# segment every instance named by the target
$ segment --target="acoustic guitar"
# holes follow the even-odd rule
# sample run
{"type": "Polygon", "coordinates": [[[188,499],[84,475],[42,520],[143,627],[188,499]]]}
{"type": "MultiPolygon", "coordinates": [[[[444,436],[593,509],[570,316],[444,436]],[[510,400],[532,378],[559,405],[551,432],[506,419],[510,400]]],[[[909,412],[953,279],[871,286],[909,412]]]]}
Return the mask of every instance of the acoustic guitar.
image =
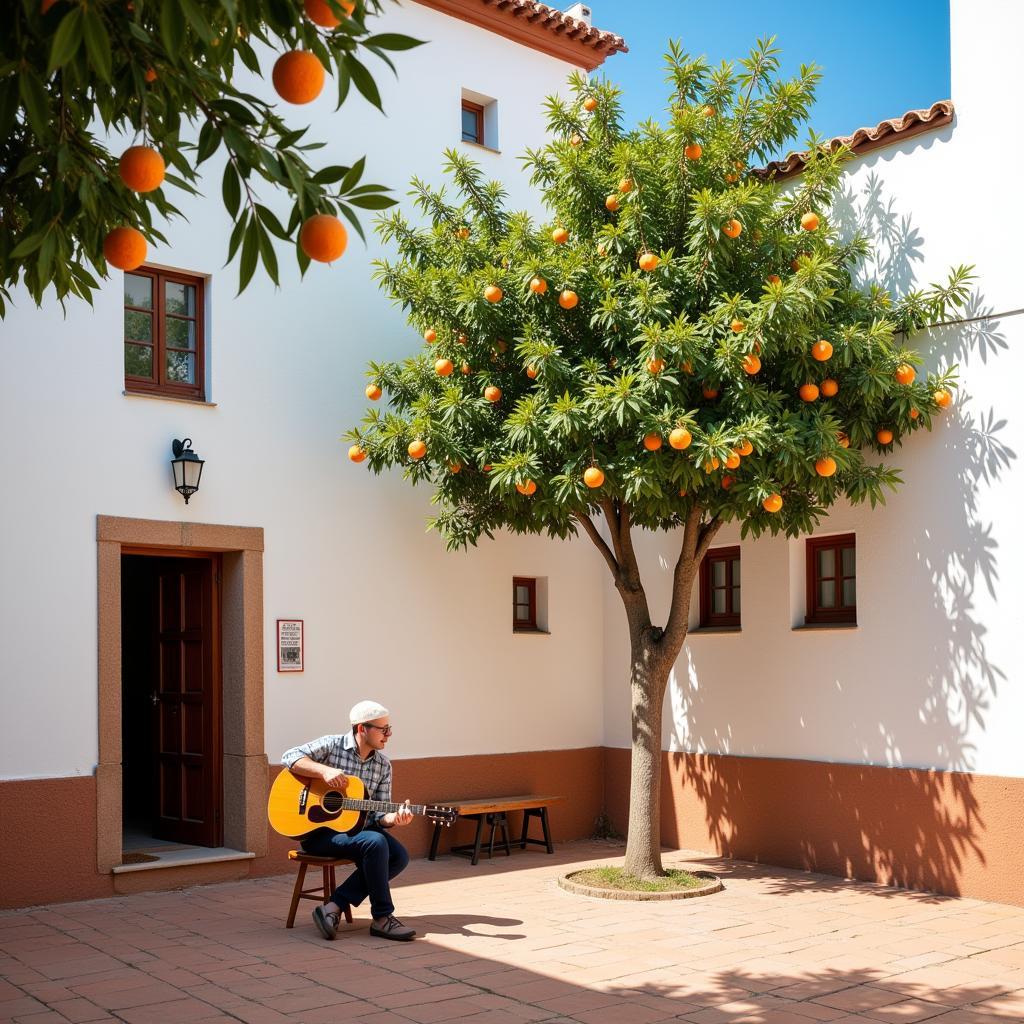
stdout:
{"type": "Polygon", "coordinates": [[[436,824],[451,826],[458,816],[454,808],[420,805],[408,805],[392,802],[365,799],[365,785],[359,777],[349,775],[346,793],[329,787],[322,780],[299,777],[288,770],[282,770],[275,779],[268,800],[268,816],[271,827],[285,837],[300,838],[323,826],[338,832],[354,835],[363,829],[368,812],[391,813],[407,808],[414,814],[424,816],[436,824]]]}

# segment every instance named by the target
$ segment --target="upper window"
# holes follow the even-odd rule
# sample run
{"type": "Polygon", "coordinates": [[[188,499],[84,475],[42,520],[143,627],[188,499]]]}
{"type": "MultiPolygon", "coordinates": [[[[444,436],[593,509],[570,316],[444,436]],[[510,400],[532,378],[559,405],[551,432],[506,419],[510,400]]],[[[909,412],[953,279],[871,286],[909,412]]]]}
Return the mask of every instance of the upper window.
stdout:
{"type": "Polygon", "coordinates": [[[700,568],[700,626],[705,627],[739,628],[741,624],[740,614],[741,602],[740,547],[734,546],[709,550],[702,560],[700,568]]]}
{"type": "Polygon", "coordinates": [[[204,396],[204,282],[202,278],[184,274],[142,267],[124,275],[124,366],[126,390],[202,400],[204,396]]]}
{"type": "Polygon", "coordinates": [[[854,534],[807,539],[807,606],[806,621],[810,624],[856,623],[856,554],[854,534]]]}
{"type": "Polygon", "coordinates": [[[462,140],[486,146],[484,128],[484,106],[463,98],[462,103],[462,140]]]}
{"type": "Polygon", "coordinates": [[[538,629],[537,618],[537,596],[536,579],[515,577],[513,581],[513,629],[521,631],[527,630],[534,631],[538,629]]]}

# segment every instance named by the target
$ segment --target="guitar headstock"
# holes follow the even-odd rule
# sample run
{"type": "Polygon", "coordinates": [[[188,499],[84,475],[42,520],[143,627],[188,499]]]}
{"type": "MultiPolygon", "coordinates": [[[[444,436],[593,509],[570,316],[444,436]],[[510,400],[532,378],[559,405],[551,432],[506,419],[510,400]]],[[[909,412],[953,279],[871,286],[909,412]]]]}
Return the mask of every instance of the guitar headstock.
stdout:
{"type": "Polygon", "coordinates": [[[431,806],[426,809],[426,817],[435,824],[449,827],[454,824],[458,816],[456,809],[449,807],[431,806]]]}

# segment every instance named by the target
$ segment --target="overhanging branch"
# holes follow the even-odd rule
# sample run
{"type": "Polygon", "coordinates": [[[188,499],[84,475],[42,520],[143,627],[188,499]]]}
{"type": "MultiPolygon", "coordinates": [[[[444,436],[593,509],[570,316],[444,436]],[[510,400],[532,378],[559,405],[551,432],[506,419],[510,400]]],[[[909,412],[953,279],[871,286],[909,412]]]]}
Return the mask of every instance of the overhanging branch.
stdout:
{"type": "Polygon", "coordinates": [[[619,565],[614,555],[590,518],[582,513],[576,513],[575,516],[606,561],[612,573],[613,577],[617,580],[619,576],[619,565]]]}

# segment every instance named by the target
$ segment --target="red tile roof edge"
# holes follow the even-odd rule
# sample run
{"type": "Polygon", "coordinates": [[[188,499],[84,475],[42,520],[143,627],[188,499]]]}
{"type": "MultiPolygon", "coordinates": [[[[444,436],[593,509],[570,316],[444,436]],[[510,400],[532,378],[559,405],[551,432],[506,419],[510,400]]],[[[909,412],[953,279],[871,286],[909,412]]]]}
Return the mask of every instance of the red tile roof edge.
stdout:
{"type": "Polygon", "coordinates": [[[559,10],[534,0],[416,0],[421,4],[539,49],[592,71],[613,53],[629,51],[622,36],[589,26],[581,19],[571,17],[559,10]]]}
{"type": "MultiPolygon", "coordinates": [[[[844,145],[858,155],[886,146],[898,143],[913,136],[936,129],[952,122],[955,111],[951,99],[935,102],[930,108],[907,111],[902,117],[884,120],[875,126],[860,128],[851,135],[835,137],[824,144],[828,150],[833,151],[844,145]]],[[[787,155],[783,160],[773,161],[754,172],[760,176],[778,181],[801,174],[810,155],[806,151],[787,155]]]]}

